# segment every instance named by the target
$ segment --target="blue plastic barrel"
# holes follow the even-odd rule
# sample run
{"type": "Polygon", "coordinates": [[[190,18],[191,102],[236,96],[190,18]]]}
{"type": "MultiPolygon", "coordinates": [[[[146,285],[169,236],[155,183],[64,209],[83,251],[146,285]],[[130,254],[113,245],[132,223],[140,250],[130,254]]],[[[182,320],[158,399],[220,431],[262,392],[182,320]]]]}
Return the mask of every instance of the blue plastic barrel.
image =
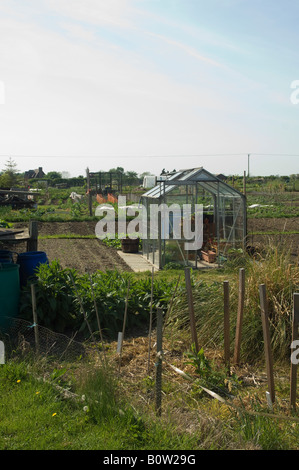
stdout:
{"type": "Polygon", "coordinates": [[[4,264],[0,264],[0,328],[1,332],[6,331],[9,327],[11,323],[12,319],[17,317],[19,312],[20,279],[19,278],[19,265],[12,263],[8,263],[4,264]]]}
{"type": "Polygon", "coordinates": [[[49,264],[48,259],[46,253],[41,251],[28,251],[30,252],[19,253],[17,259],[17,264],[21,267],[19,272],[20,276],[20,282],[21,286],[25,286],[30,279],[34,280],[36,277],[36,270],[40,264],[49,264]]]}

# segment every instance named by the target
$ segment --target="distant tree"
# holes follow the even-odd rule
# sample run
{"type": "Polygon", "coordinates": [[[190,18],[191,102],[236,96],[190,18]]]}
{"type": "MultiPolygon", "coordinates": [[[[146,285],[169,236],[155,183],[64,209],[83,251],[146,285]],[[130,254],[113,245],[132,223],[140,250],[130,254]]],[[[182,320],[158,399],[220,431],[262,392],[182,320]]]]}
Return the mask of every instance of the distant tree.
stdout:
{"type": "Polygon", "coordinates": [[[109,170],[109,172],[114,173],[123,173],[124,175],[124,168],[122,167],[116,167],[118,168],[113,168],[109,170]]]}
{"type": "Polygon", "coordinates": [[[126,183],[129,185],[133,185],[135,183],[139,183],[138,174],[134,171],[127,171],[125,174],[126,183]]]}
{"type": "Polygon", "coordinates": [[[62,176],[60,172],[54,171],[50,171],[52,172],[48,172],[46,175],[46,178],[53,179],[62,178],[62,176]]]}
{"type": "Polygon", "coordinates": [[[0,177],[0,186],[5,187],[9,187],[15,186],[17,185],[19,180],[17,166],[16,162],[13,161],[11,157],[10,157],[8,161],[6,162],[5,167],[2,171],[2,173],[0,177]]]}

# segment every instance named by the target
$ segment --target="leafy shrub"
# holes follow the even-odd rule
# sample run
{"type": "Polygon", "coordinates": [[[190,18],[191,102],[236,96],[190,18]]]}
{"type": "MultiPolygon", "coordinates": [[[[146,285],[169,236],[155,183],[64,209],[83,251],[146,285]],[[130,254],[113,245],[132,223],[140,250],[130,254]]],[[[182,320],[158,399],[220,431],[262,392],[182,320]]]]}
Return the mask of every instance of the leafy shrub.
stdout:
{"type": "Polygon", "coordinates": [[[187,364],[191,365],[195,368],[195,373],[198,377],[193,384],[193,391],[202,394],[202,387],[206,387],[222,396],[231,394],[233,390],[239,388],[241,382],[235,374],[228,374],[226,370],[221,370],[215,363],[206,357],[206,356],[202,347],[197,353],[194,343],[191,346],[191,350],[185,353],[188,359],[187,364]]]}
{"type": "MultiPolygon", "coordinates": [[[[62,269],[57,259],[48,265],[41,265],[37,270],[36,296],[38,323],[58,332],[64,332],[71,329],[75,329],[81,332],[85,337],[89,336],[89,328],[82,313],[82,306],[89,325],[94,334],[99,331],[95,305],[96,303],[99,316],[101,329],[106,336],[113,337],[122,329],[128,285],[130,280],[127,316],[127,328],[134,328],[143,326],[147,324],[150,307],[151,287],[151,277],[136,279],[132,273],[120,273],[116,271],[98,272],[91,274],[78,275],[74,269],[62,269]]],[[[173,289],[173,283],[155,279],[153,289],[153,309],[160,307],[166,309],[173,289]]],[[[22,291],[21,296],[20,314],[23,318],[32,320],[31,291],[29,283],[22,291]]]]}
{"type": "MultiPolygon", "coordinates": [[[[75,271],[68,269],[62,269],[58,261],[54,260],[49,266],[45,264],[40,265],[37,271],[38,280],[35,290],[37,309],[37,316],[39,324],[53,330],[61,333],[70,328],[75,328],[77,321],[77,314],[74,302],[73,288],[71,282],[70,274],[76,277],[75,271]]],[[[28,320],[32,320],[32,301],[30,283],[21,291],[20,312],[20,316],[28,320]]]]}

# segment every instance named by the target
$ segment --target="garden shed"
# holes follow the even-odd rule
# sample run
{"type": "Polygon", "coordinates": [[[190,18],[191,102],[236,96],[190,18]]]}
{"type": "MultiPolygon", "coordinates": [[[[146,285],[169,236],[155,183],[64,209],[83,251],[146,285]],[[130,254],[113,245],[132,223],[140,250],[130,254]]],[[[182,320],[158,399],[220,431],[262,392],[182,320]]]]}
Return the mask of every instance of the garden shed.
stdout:
{"type": "MultiPolygon", "coordinates": [[[[146,211],[146,222],[143,229],[143,254],[152,264],[161,269],[170,263],[181,264],[197,268],[207,263],[221,266],[234,251],[246,249],[247,222],[246,207],[246,196],[213,174],[202,167],[178,171],[166,177],[158,178],[156,186],[152,188],[142,195],[140,202],[146,211]],[[203,242],[201,248],[193,250],[186,249],[186,241],[190,241],[181,233],[180,237],[174,234],[174,225],[178,223],[169,207],[181,207],[179,227],[183,227],[183,219],[186,213],[184,208],[188,206],[190,211],[189,222],[192,228],[192,219],[196,207],[201,207],[202,227],[201,237],[203,242]],[[156,235],[151,229],[151,208],[158,206],[159,217],[156,235]],[[159,209],[163,206],[169,208],[168,213],[159,209]],[[166,228],[170,228],[166,237],[166,228]]],[[[175,216],[177,218],[178,211],[175,216]]]]}

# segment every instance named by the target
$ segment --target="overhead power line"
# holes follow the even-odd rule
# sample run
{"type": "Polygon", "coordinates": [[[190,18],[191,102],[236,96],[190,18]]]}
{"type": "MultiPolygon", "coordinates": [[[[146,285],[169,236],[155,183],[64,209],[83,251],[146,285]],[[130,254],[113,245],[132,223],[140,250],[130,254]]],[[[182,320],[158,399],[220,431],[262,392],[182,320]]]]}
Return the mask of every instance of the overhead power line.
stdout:
{"type": "Polygon", "coordinates": [[[283,153],[277,154],[271,153],[267,154],[259,153],[239,153],[235,154],[231,153],[224,153],[222,154],[178,154],[156,155],[109,155],[105,154],[101,155],[24,155],[4,154],[0,155],[0,158],[5,158],[9,157],[14,158],[74,158],[132,158],[178,158],[211,157],[221,157],[238,156],[242,156],[247,157],[248,155],[253,156],[286,156],[299,157],[299,154],[289,154],[283,153]]]}

